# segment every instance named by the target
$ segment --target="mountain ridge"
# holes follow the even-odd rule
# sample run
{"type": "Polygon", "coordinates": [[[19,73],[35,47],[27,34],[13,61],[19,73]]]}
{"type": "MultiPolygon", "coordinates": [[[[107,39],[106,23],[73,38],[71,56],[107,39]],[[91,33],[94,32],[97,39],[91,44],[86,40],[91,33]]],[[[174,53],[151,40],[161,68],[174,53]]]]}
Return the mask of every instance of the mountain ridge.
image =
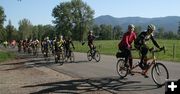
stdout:
{"type": "Polygon", "coordinates": [[[146,29],[146,28],[148,24],[152,24],[156,25],[157,28],[162,28],[160,27],[164,28],[164,31],[170,31],[177,32],[179,23],[180,21],[180,16],[174,16],[158,17],[151,18],[139,17],[120,17],[122,18],[115,17],[108,15],[104,15],[97,17],[94,19],[94,23],[98,25],[102,24],[113,25],[111,26],[119,25],[124,29],[122,30],[126,30],[129,23],[130,24],[134,24],[136,26],[140,26],[143,28],[141,29],[146,29]]]}

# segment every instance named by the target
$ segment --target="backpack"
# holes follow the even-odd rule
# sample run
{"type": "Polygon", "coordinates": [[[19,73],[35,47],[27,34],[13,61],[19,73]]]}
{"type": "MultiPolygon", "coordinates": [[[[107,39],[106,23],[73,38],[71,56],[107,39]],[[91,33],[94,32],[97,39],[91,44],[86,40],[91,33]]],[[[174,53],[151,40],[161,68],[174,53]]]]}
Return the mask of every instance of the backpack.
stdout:
{"type": "Polygon", "coordinates": [[[116,54],[116,58],[125,58],[125,54],[122,52],[117,52],[116,54]]]}

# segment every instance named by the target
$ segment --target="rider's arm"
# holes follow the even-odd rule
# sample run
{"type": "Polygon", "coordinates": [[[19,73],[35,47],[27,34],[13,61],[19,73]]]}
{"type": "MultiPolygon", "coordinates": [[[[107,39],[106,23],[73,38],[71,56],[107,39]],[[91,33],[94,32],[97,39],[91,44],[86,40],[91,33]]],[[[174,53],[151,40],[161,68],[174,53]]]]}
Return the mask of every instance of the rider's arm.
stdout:
{"type": "Polygon", "coordinates": [[[152,35],[151,34],[150,38],[155,46],[158,48],[160,48],[160,47],[152,35]]]}
{"type": "Polygon", "coordinates": [[[125,34],[124,37],[125,35],[125,44],[128,44],[126,45],[128,49],[129,48],[132,46],[129,44],[129,39],[128,35],[125,34]]]}

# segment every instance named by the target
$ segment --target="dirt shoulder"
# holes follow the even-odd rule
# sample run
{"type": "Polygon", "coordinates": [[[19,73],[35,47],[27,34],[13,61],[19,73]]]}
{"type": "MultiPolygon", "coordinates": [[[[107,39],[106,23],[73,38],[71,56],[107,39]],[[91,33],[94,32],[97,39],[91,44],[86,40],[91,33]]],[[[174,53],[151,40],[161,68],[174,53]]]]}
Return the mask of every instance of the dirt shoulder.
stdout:
{"type": "Polygon", "coordinates": [[[37,87],[34,85],[39,85],[47,83],[56,83],[58,82],[71,80],[76,79],[64,74],[57,72],[45,67],[46,66],[36,67],[28,67],[23,64],[26,62],[26,59],[17,59],[15,60],[9,61],[1,63],[0,66],[0,94],[25,94],[35,92],[37,92],[43,89],[44,89],[48,87],[45,85],[41,87],[37,87]]]}

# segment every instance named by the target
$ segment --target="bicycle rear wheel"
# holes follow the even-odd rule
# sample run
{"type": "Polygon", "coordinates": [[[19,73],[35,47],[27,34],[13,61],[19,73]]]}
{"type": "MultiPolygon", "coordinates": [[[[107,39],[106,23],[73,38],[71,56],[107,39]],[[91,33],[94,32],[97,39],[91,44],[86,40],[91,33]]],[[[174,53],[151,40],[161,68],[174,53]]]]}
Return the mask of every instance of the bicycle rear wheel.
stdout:
{"type": "Polygon", "coordinates": [[[96,61],[97,62],[99,62],[101,57],[100,58],[100,54],[99,51],[95,51],[94,58],[96,61]]]}
{"type": "Polygon", "coordinates": [[[169,77],[169,74],[167,69],[166,66],[161,63],[156,63],[152,68],[151,73],[153,81],[159,86],[161,86],[165,85],[166,79],[170,78],[169,77]]]}
{"type": "Polygon", "coordinates": [[[117,72],[121,78],[123,78],[127,76],[128,72],[128,67],[124,66],[125,65],[125,61],[123,59],[119,59],[117,63],[116,68],[117,72]]]}
{"type": "Polygon", "coordinates": [[[92,60],[92,56],[91,51],[90,49],[87,53],[87,57],[90,62],[92,60]]]}

